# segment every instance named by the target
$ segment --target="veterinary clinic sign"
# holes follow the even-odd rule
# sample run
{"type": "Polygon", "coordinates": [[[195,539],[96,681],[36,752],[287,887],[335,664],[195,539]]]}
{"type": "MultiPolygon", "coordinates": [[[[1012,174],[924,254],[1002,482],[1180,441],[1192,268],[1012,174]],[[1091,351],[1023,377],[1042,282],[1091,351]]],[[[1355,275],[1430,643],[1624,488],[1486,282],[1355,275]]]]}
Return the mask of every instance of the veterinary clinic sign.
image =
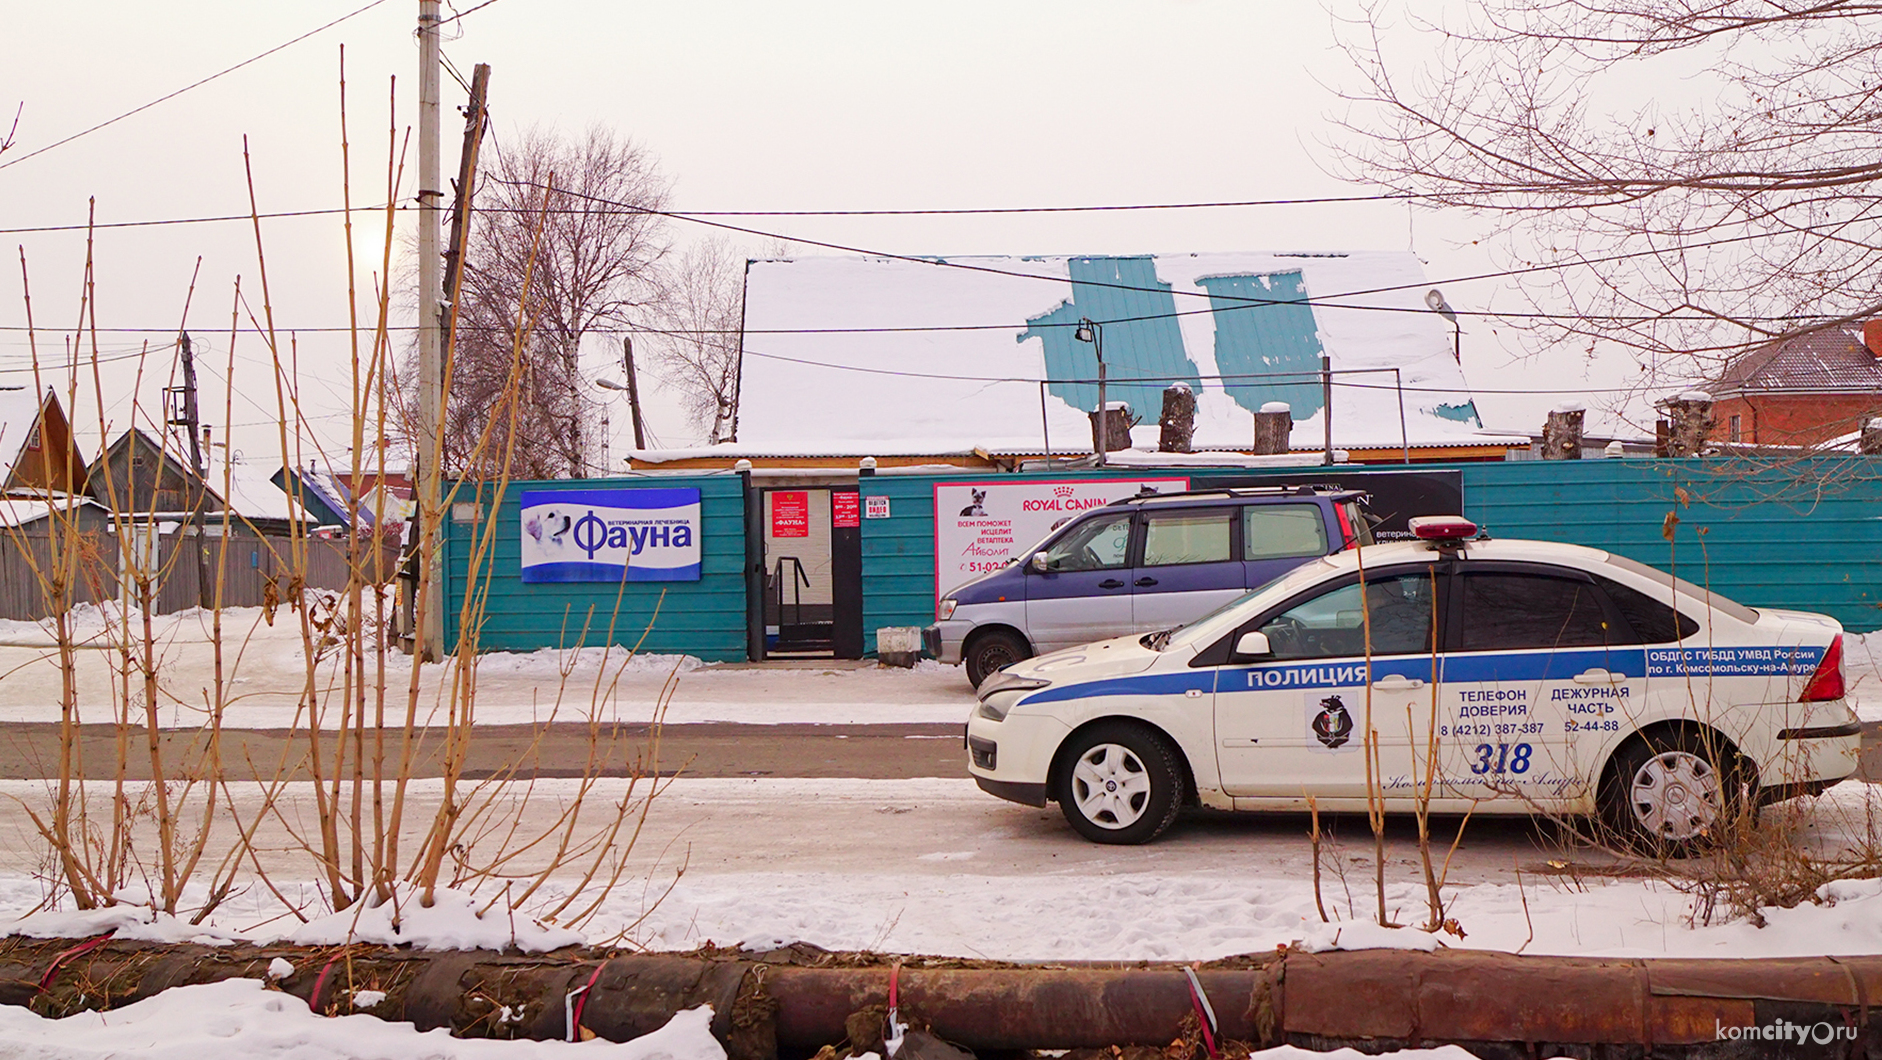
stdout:
{"type": "Polygon", "coordinates": [[[700,494],[698,488],[590,489],[521,492],[520,579],[526,583],[605,581],[695,581],[701,579],[700,494]]]}
{"type": "Polygon", "coordinates": [[[1166,493],[1187,490],[1188,478],[1157,478],[1153,479],[1031,480],[1020,482],[943,483],[934,485],[937,599],[965,581],[998,569],[1042,541],[1048,534],[1078,514],[1136,494],[1145,489],[1166,493]]]}

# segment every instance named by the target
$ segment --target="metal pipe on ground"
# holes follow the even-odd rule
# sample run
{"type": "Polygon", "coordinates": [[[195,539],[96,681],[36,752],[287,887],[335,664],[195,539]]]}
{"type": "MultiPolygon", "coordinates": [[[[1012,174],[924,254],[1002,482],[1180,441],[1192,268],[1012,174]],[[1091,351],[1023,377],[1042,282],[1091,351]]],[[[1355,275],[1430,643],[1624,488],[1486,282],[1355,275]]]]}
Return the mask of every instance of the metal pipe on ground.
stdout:
{"type": "MultiPolygon", "coordinates": [[[[527,956],[474,950],[429,952],[377,946],[205,946],[18,937],[0,941],[0,1003],[27,1005],[47,1016],[125,1005],[174,986],[239,977],[265,979],[275,957],[294,965],[275,985],[325,1013],[365,1012],[467,1037],[564,1038],[573,992],[587,986],[579,1025],[602,1039],[628,1040],[659,1028],[678,1011],[709,1003],[716,1014],[711,1027],[733,1060],[809,1057],[825,1045],[858,1044],[854,1030],[878,1024],[895,974],[903,1018],[948,1041],[981,1051],[1170,1046],[1196,1007],[1180,964],[1011,965],[951,959],[829,953],[806,945],[764,953],[710,950],[687,954],[628,954],[582,949],[527,956]]],[[[1320,953],[1281,951],[1201,964],[1198,979],[1220,1022],[1218,1040],[1366,1050],[1455,1043],[1484,1056],[1555,1055],[1764,1056],[1784,1034],[1836,1035],[1828,1055],[1882,1055],[1882,1021],[1872,1020],[1869,1007],[1882,995],[1882,956],[1728,960],[1541,957],[1470,951],[1367,950],[1320,953]]]]}

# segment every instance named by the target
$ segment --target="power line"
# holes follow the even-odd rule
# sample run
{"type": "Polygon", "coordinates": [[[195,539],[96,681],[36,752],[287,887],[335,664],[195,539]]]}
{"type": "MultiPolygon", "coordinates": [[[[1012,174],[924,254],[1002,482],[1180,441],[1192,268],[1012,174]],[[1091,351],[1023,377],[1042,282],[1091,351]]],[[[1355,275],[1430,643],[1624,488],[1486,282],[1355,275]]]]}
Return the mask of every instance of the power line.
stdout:
{"type": "Polygon", "coordinates": [[[441,28],[445,25],[455,22],[475,12],[492,5],[499,0],[483,0],[483,2],[439,21],[437,25],[441,28]]]}
{"type": "Polygon", "coordinates": [[[0,169],[15,165],[114,124],[218,79],[320,33],[382,4],[388,0],[371,0],[367,4],[325,24],[204,78],[93,126],[15,158],[0,163],[0,169]]]}
{"type": "MultiPolygon", "coordinates": [[[[257,217],[262,220],[302,217],[339,215],[348,212],[344,207],[306,210],[265,212],[257,214],[215,215],[195,217],[21,227],[0,229],[0,234],[9,235],[169,226],[223,222],[248,222],[257,217]]],[[[385,212],[387,206],[354,206],[350,212],[357,213],[385,212]]],[[[413,208],[394,206],[394,210],[405,211],[413,208]]]]}
{"type": "MultiPolygon", "coordinates": [[[[983,216],[1160,211],[1352,203],[1401,199],[1407,196],[1389,194],[1256,200],[1014,207],[930,208],[901,208],[862,210],[684,210],[686,217],[872,217],[983,216]]],[[[76,223],[0,229],[0,234],[30,234],[101,229],[164,226],[188,224],[250,221],[250,213],[103,223],[76,223]]],[[[476,213],[549,214],[637,214],[653,212],[635,206],[605,211],[551,208],[545,211],[493,206],[478,206],[476,213]]],[[[261,213],[261,219],[335,215],[347,212],[342,207],[261,213]]],[[[385,205],[352,207],[354,213],[384,212],[385,205]]],[[[415,206],[404,205],[393,207],[400,212],[416,210],[415,206]]]]}
{"type": "MultiPolygon", "coordinates": [[[[815,367],[866,374],[946,381],[988,383],[1019,383],[1031,386],[1073,383],[1095,383],[1096,379],[1069,379],[1016,376],[994,377],[922,372],[822,362],[747,349],[745,355],[815,367]]],[[[1482,389],[1470,386],[1429,387],[1343,382],[1336,380],[1331,385],[1345,388],[1444,394],[1539,395],[1626,394],[1641,391],[1641,387],[1546,389],[1482,389]]],[[[1306,379],[1319,380],[1318,371],[1280,375],[1252,373],[1201,375],[1186,377],[1235,385],[1233,381],[1272,382],[1279,377],[1296,383],[1306,379]]],[[[1110,385],[1166,383],[1173,377],[1161,375],[1141,377],[1108,376],[1110,385]]],[[[1344,371],[1393,371],[1391,366],[1360,369],[1335,370],[1335,374],[1344,371]]]]}

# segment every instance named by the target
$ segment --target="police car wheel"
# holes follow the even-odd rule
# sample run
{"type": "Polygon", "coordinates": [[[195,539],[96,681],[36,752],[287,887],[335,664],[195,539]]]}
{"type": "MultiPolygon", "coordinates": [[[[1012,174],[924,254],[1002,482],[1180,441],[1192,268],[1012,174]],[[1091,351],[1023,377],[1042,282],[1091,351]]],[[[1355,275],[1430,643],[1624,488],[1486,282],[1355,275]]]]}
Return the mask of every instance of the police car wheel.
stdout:
{"type": "Polygon", "coordinates": [[[1718,841],[1721,826],[1731,817],[1733,792],[1738,782],[1730,750],[1717,735],[1707,738],[1681,732],[1654,736],[1634,742],[1617,755],[1604,800],[1610,825],[1618,831],[1624,844],[1642,852],[1666,856],[1683,856],[1718,841]]]}
{"type": "Polygon", "coordinates": [[[1030,657],[1032,653],[1024,641],[1014,634],[996,630],[980,634],[968,645],[964,654],[964,661],[970,681],[976,689],[991,675],[1007,665],[1030,657]]]}
{"type": "Polygon", "coordinates": [[[1085,838],[1100,843],[1124,845],[1142,844],[1158,836],[1174,822],[1181,808],[1182,774],[1176,751],[1158,735],[1138,725],[1118,722],[1097,725],[1075,737],[1058,777],[1056,797],[1069,824],[1085,838]]]}

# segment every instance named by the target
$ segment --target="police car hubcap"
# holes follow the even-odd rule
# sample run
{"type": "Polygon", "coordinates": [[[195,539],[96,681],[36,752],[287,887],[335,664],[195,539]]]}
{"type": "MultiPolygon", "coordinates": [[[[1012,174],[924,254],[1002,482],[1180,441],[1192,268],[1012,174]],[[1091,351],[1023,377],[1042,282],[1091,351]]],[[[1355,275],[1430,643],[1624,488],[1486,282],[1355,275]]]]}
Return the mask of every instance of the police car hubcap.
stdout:
{"type": "Polygon", "coordinates": [[[1690,752],[1672,751],[1653,756],[1637,770],[1632,783],[1632,806],[1641,826],[1656,837],[1671,840],[1687,840],[1703,834],[1718,818],[1719,788],[1716,770],[1701,757],[1690,752]]]}
{"type": "Polygon", "coordinates": [[[1072,795],[1075,804],[1085,818],[1102,827],[1114,829],[1125,828],[1142,818],[1147,808],[1150,794],[1149,777],[1142,763],[1130,749],[1117,744],[1103,744],[1092,748],[1083,754],[1074,767],[1072,777],[1072,795]]]}

